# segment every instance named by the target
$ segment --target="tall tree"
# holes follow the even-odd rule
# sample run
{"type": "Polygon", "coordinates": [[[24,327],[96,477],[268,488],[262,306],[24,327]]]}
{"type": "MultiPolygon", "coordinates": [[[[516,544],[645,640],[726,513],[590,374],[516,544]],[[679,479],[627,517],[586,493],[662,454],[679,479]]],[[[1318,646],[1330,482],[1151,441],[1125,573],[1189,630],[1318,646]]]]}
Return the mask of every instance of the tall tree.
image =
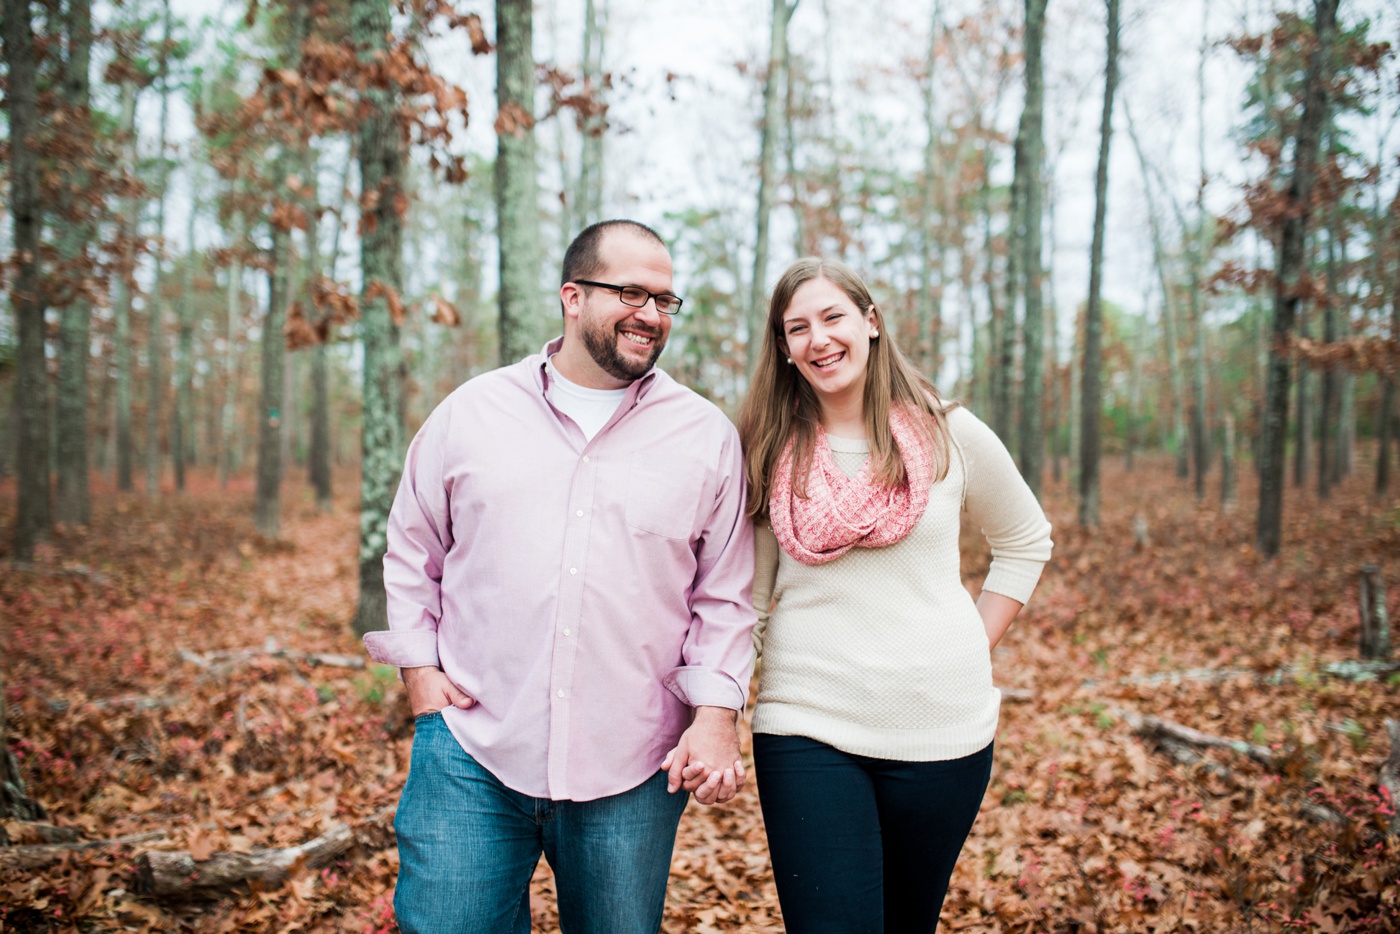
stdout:
{"type": "Polygon", "coordinates": [[[156,240],[153,281],[148,310],[147,355],[148,396],[145,456],[146,493],[153,496],[159,493],[160,461],[160,418],[165,391],[163,326],[165,251],[165,222],[169,166],[166,156],[169,102],[169,68],[172,18],[169,0],[163,0],[163,37],[158,53],[158,78],[160,90],[160,109],[156,161],[156,174],[154,195],[156,202],[156,240]]]}
{"type": "Polygon", "coordinates": [[[1303,112],[1296,131],[1293,171],[1285,194],[1287,205],[1278,245],[1274,289],[1273,338],[1266,391],[1256,537],[1256,546],[1263,555],[1273,557],[1280,549],[1283,506],[1283,467],[1287,432],[1290,350],[1295,319],[1306,283],[1304,264],[1313,187],[1317,174],[1321,134],[1328,108],[1328,89],[1332,67],[1330,60],[1339,0],[1314,0],[1314,46],[1309,55],[1303,90],[1303,112]]]}
{"type": "MultiPolygon", "coordinates": [[[[132,359],[131,344],[132,284],[136,263],[140,203],[136,194],[130,191],[122,196],[117,234],[119,255],[113,301],[114,334],[116,467],[118,489],[125,492],[133,490],[134,442],[132,431],[132,359]]],[[[120,136],[127,166],[136,165],[137,149],[136,105],[138,89],[134,78],[127,74],[122,81],[120,91],[120,136]]]]}
{"type": "Polygon", "coordinates": [[[1020,243],[1025,284],[1023,331],[1023,378],[1020,420],[1020,470],[1032,491],[1040,496],[1045,448],[1044,405],[1044,334],[1042,236],[1042,186],[1044,81],[1042,51],[1047,0],[1025,0],[1025,102],[1016,144],[1022,152],[1020,164],[1025,176],[1022,192],[1020,243]]]}
{"type": "Polygon", "coordinates": [[[1162,293],[1162,308],[1163,340],[1167,355],[1171,401],[1171,447],[1174,452],[1177,478],[1184,479],[1189,475],[1189,458],[1185,411],[1185,385],[1180,360],[1180,346],[1176,328],[1176,316],[1174,296],[1168,269],[1166,253],[1152,176],[1144,148],[1137,134],[1131,110],[1125,103],[1125,113],[1128,132],[1140,165],[1147,204],[1154,263],[1162,293]]]}
{"type": "Polygon", "coordinates": [[[543,308],[540,284],[542,263],[534,127],[535,60],[533,54],[533,13],[531,0],[496,0],[497,53],[497,155],[495,170],[499,256],[499,318],[500,364],[514,363],[538,349],[534,344],[536,326],[543,308]]]}
{"type": "Polygon", "coordinates": [[[1118,78],[1119,0],[1107,0],[1107,46],[1105,84],[1100,130],[1100,146],[1095,188],[1095,207],[1092,238],[1089,291],[1086,310],[1082,381],[1082,416],[1079,521],[1084,527],[1097,528],[1100,511],[1100,424],[1102,411],[1101,362],[1102,301],[1101,294],[1109,155],[1112,129],[1113,102],[1118,78]]]}
{"type": "MultiPolygon", "coordinates": [[[[579,230],[602,220],[603,160],[603,145],[606,128],[605,79],[602,64],[606,13],[599,17],[599,0],[585,0],[582,76],[585,107],[580,124],[582,140],[577,201],[579,230]]],[[[566,241],[572,238],[574,230],[565,233],[566,241]]]]}
{"type": "Polygon", "coordinates": [[[39,190],[37,83],[37,53],[29,0],[4,0],[3,51],[9,74],[5,97],[9,121],[10,159],[9,180],[15,272],[9,291],[12,311],[18,330],[17,382],[14,402],[19,415],[16,452],[17,496],[14,557],[29,561],[39,540],[48,536],[51,524],[49,469],[49,433],[45,339],[45,312],[40,261],[41,208],[39,190]]]}
{"type": "MultiPolygon", "coordinates": [[[[388,81],[366,86],[358,144],[362,213],[361,234],[361,263],[363,286],[360,305],[363,354],[362,468],[359,553],[359,600],[352,627],[357,634],[388,627],[382,562],[387,543],[387,521],[401,470],[403,428],[399,419],[401,353],[397,333],[402,314],[402,220],[404,136],[395,119],[396,95],[388,81]]],[[[393,5],[391,0],[352,0],[352,34],[361,66],[371,69],[387,50],[393,5]]],[[[538,244],[538,219],[534,219],[534,238],[518,229],[501,233],[503,317],[507,307],[505,273],[510,245],[538,244]]],[[[498,21],[501,56],[519,53],[518,19],[506,26],[498,21]]],[[[502,131],[502,159],[514,159],[513,172],[524,159],[514,148],[508,156],[506,137],[523,146],[533,167],[533,144],[528,133],[522,139],[502,131]]],[[[497,7],[511,6],[506,18],[519,15],[523,4],[525,20],[524,53],[529,56],[529,3],[503,2],[497,7]]],[[[533,168],[528,182],[509,175],[505,180],[534,191],[533,168]]],[[[507,97],[507,106],[515,106],[517,120],[529,114],[514,99],[507,97]]],[[[512,73],[501,85],[516,89],[520,75],[512,73]]],[[[502,178],[498,173],[498,195],[503,191],[502,178]]],[[[537,263],[531,281],[537,289],[537,263]]],[[[509,301],[520,302],[518,291],[509,301]]],[[[503,354],[510,345],[503,339],[503,354]]]]}
{"type": "MultiPolygon", "coordinates": [[[[57,470],[56,521],[71,525],[84,525],[89,521],[91,509],[88,442],[88,363],[90,355],[91,298],[86,286],[77,281],[90,267],[96,228],[82,196],[90,175],[83,159],[74,160],[63,195],[62,228],[59,245],[61,267],[69,272],[64,290],[66,301],[61,311],[55,435],[57,470]]],[[[67,47],[61,92],[66,124],[76,138],[77,148],[92,154],[94,141],[90,86],[91,53],[93,38],[91,0],[71,0],[64,16],[67,47]]]]}
{"type": "MultiPolygon", "coordinates": [[[[283,465],[282,445],[285,396],[286,340],[283,334],[290,297],[292,264],[291,229],[300,211],[294,204],[287,183],[306,144],[293,120],[283,125],[272,167],[270,230],[272,247],[267,310],[262,330],[262,355],[255,504],[255,522],[260,534],[275,539],[280,531],[280,493],[283,465]]],[[[278,67],[293,72],[298,72],[310,14],[301,3],[286,4],[281,25],[283,39],[278,67]]]]}
{"type": "Polygon", "coordinates": [[[1198,173],[1194,222],[1188,234],[1189,286],[1189,305],[1192,322],[1192,389],[1191,436],[1196,496],[1199,502],[1205,495],[1205,481],[1209,460],[1209,431],[1207,426],[1206,333],[1204,318],[1204,291],[1206,287],[1204,272],[1204,257],[1207,228],[1204,201],[1207,179],[1205,160],[1205,65],[1208,48],[1208,0],[1202,0],[1202,25],[1201,46],[1197,64],[1197,115],[1198,173]]]}
{"type": "MultiPolygon", "coordinates": [[[[942,245],[939,241],[936,226],[937,209],[938,153],[939,138],[942,128],[936,114],[936,79],[937,51],[943,33],[941,3],[934,0],[926,65],[924,95],[925,145],[919,203],[919,240],[920,246],[918,310],[918,338],[915,358],[925,372],[934,375],[937,355],[936,340],[940,331],[941,307],[945,275],[942,245]],[[939,275],[936,287],[934,281],[935,269],[939,275]]],[[[788,109],[791,113],[791,93],[793,81],[788,80],[788,109]]],[[[789,163],[793,161],[790,150],[789,163]]]]}
{"type": "Polygon", "coordinates": [[[756,222],[756,237],[748,307],[748,339],[746,345],[746,372],[753,372],[761,342],[766,311],[766,286],[769,243],[769,225],[776,184],[776,154],[782,117],[779,94],[784,82],[788,63],[787,28],[796,0],[790,5],[787,0],[772,0],[769,59],[765,77],[760,145],[756,222]]]}
{"type": "MultiPolygon", "coordinates": [[[[1397,383],[1400,379],[1400,374],[1383,372],[1379,375],[1383,385],[1377,432],[1378,452],[1374,490],[1377,497],[1382,497],[1389,492],[1391,468],[1391,442],[1396,439],[1395,424],[1397,413],[1397,383]]],[[[1390,322],[1390,340],[1400,341],[1400,250],[1397,250],[1389,280],[1390,322]]],[[[1400,239],[1400,224],[1392,223],[1388,228],[1393,247],[1400,239]]],[[[1391,217],[1400,218],[1400,187],[1390,208],[1391,217]]],[[[1377,257],[1384,255],[1377,237],[1377,257]]],[[[1384,266],[1378,262],[1378,282],[1384,266]]]]}

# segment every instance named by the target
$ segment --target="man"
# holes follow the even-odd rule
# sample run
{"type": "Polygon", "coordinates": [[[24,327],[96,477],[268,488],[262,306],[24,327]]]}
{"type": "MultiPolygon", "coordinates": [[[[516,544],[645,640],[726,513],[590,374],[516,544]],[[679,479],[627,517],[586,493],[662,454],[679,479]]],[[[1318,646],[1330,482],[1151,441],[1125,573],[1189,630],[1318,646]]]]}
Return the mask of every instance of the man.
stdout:
{"type": "Polygon", "coordinates": [[[565,934],[654,934],[659,928],[676,827],[690,790],[702,804],[728,800],[745,781],[735,730],[752,669],[752,530],[744,515],[744,474],[737,434],[722,412],[654,367],[683,301],[673,294],[670,254],[654,231],[633,221],[608,221],[584,230],[566,252],[560,294],[565,332],[538,355],[472,379],[436,408],[412,443],[389,523],[385,573],[390,629],[364,637],[371,657],[400,668],[416,720],[411,765],[395,821],[401,864],[394,905],[403,931],[520,934],[530,931],[528,884],[542,851],[553,868],[565,934]]]}

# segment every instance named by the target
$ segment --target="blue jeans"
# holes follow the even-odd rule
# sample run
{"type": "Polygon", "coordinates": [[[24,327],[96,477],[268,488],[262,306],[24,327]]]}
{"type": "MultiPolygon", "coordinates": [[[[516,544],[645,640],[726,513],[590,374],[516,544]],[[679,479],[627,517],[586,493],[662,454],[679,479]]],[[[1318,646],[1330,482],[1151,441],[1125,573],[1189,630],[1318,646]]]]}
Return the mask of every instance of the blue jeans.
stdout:
{"type": "Polygon", "coordinates": [[[992,746],[960,759],[928,762],[892,761],[850,754],[806,737],[754,734],[755,772],[783,918],[787,934],[929,934],[935,930],[954,865],[976,816],[990,778],[992,746]]]}
{"type": "Polygon", "coordinates": [[[462,749],[438,713],[417,717],[410,769],[395,818],[400,868],[394,903],[400,929],[409,934],[528,934],[530,927],[529,884],[542,851],[554,871],[561,927],[568,934],[656,934],[660,927],[675,833],[689,795],[666,793],[666,775],[660,772],[630,791],[588,802],[556,801],[532,797],[509,789],[462,749]]]}

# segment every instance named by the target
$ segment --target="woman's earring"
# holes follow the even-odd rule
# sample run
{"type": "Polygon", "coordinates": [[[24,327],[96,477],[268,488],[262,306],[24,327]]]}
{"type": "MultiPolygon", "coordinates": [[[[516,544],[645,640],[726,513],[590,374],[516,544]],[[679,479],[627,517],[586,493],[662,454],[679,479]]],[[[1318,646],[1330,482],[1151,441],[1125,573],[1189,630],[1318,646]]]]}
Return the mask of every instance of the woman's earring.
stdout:
{"type": "Polygon", "coordinates": [[[878,329],[872,331],[871,336],[872,339],[879,337],[879,333],[878,329]]]}
{"type": "Polygon", "coordinates": [[[786,357],[786,361],[789,365],[793,364],[793,359],[790,357],[786,357]]]}

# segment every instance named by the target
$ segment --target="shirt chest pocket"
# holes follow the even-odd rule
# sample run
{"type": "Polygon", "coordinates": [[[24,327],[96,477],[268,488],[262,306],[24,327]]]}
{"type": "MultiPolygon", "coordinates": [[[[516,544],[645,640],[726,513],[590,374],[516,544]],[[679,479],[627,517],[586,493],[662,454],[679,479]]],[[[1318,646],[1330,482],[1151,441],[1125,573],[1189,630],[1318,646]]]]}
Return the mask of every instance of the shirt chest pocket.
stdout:
{"type": "Polygon", "coordinates": [[[632,528],[671,539],[689,539],[695,526],[699,503],[704,491],[704,471],[698,461],[681,459],[669,464],[658,463],[650,459],[636,459],[630,464],[626,494],[626,522],[632,528]]]}

